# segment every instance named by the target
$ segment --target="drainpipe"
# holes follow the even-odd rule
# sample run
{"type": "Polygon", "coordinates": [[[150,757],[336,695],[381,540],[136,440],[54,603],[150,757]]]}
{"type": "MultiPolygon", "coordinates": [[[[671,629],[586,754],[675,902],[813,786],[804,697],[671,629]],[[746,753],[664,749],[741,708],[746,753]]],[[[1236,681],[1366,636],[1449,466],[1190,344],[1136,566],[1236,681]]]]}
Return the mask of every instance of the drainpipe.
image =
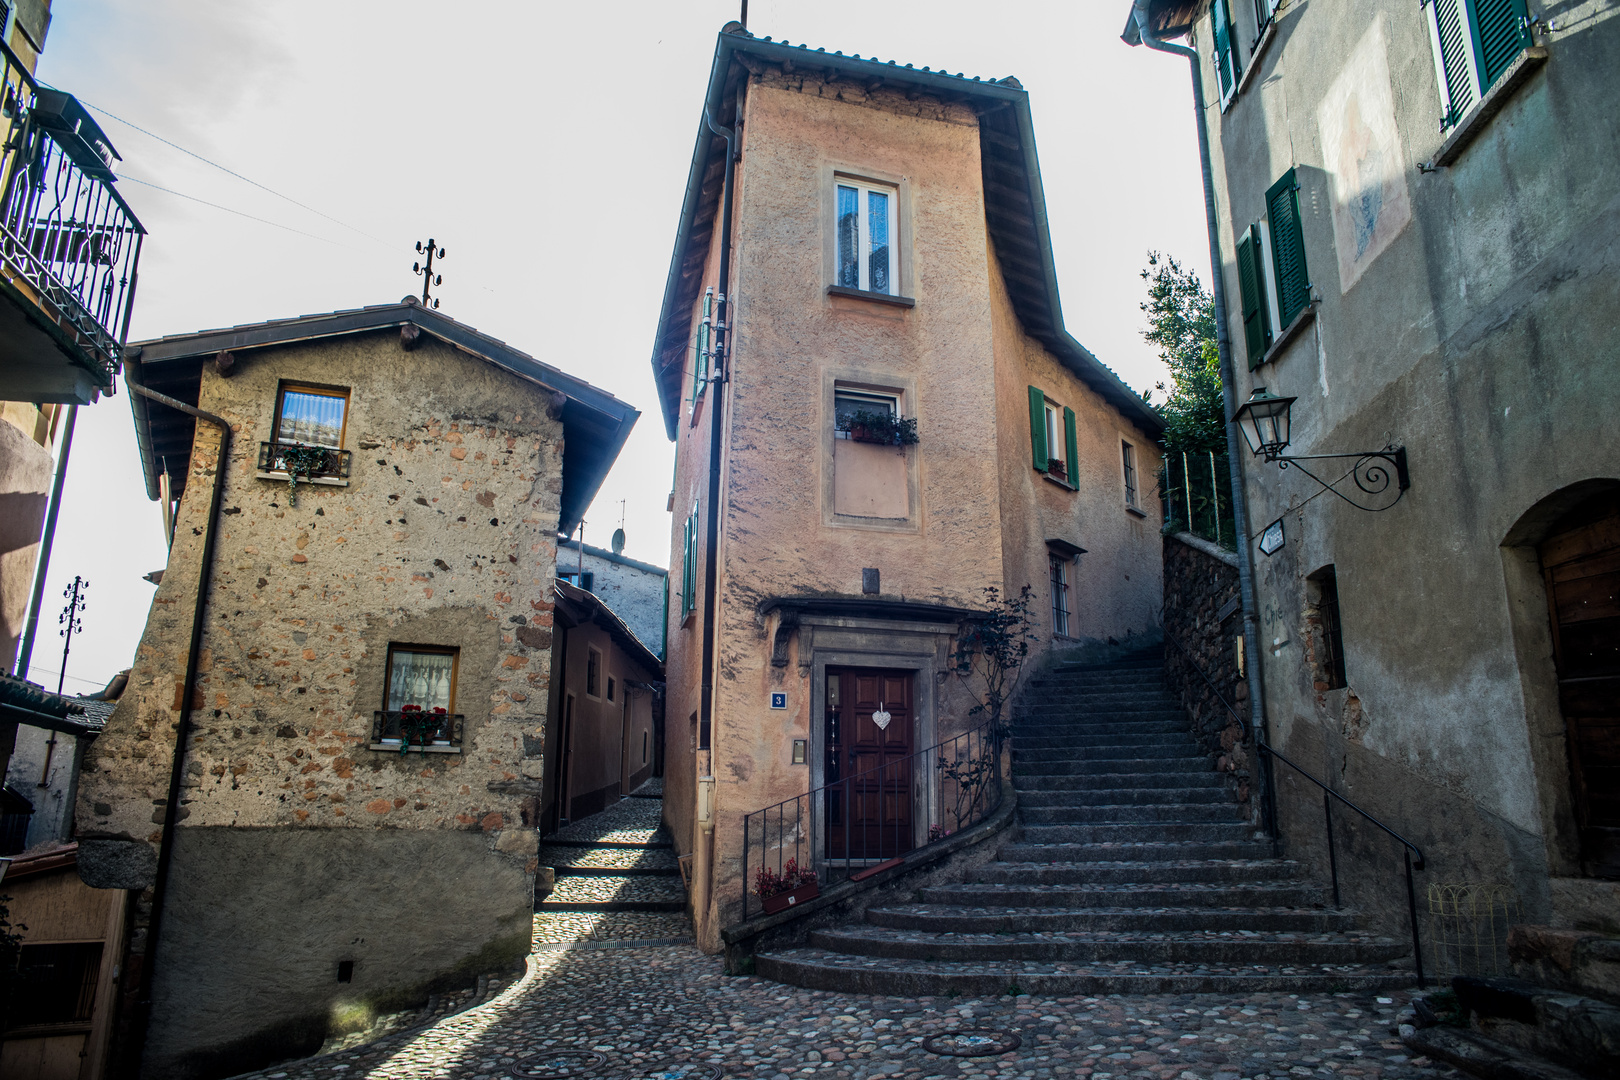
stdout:
{"type": "Polygon", "coordinates": [[[14,671],[17,677],[27,680],[32,651],[36,640],[39,611],[46,582],[49,561],[58,520],[78,409],[78,405],[69,405],[50,497],[49,507],[42,537],[28,616],[14,671]]]}
{"type": "Polygon", "coordinates": [[[231,444],[231,429],[226,419],[126,380],[130,391],[214,425],[220,429],[220,442],[203,544],[185,675],[182,689],[162,831],[147,938],[143,983],[137,1005],[142,1015],[139,1038],[144,1052],[145,1018],[149,1017],[169,872],[171,867],[186,748],[189,740],[202,633],[226,469],[231,444]]]}
{"type": "MultiPolygon", "coordinates": [[[[730,350],[731,302],[729,281],[735,172],[738,154],[735,128],[720,127],[706,108],[704,118],[711,131],[727,140],[723,190],[717,316],[714,328],[713,363],[711,368],[708,497],[705,518],[705,569],[700,732],[709,732],[708,768],[698,781],[699,795],[698,819],[702,834],[695,846],[694,882],[700,895],[694,902],[694,913],[706,912],[712,896],[713,789],[714,685],[716,641],[718,553],[724,396],[729,374],[726,360],[730,350]]],[[[741,101],[735,106],[740,119],[741,101]]]]}
{"type": "MultiPolygon", "coordinates": [[[[1237,530],[1236,547],[1244,631],[1245,670],[1250,704],[1250,729],[1256,745],[1256,771],[1262,823],[1273,838],[1276,834],[1275,807],[1271,796],[1270,761],[1258,752],[1261,744],[1267,741],[1260,665],[1259,628],[1242,468],[1244,446],[1236,425],[1229,420],[1226,429],[1230,487],[1237,530]]],[[[1198,54],[1193,48],[1161,41],[1154,36],[1148,22],[1148,0],[1133,0],[1133,16],[1142,44],[1153,50],[1187,58],[1191,69],[1212,277],[1212,291],[1224,409],[1228,419],[1234,415],[1238,406],[1223,277],[1206,110],[1198,54]]]]}

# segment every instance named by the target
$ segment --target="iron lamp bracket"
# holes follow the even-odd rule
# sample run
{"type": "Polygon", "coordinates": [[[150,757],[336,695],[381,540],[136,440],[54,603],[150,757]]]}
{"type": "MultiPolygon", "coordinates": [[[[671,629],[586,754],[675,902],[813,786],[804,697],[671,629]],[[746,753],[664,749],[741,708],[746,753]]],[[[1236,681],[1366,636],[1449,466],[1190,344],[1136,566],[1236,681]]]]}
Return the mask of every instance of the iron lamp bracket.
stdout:
{"type": "Polygon", "coordinates": [[[1411,486],[1405,446],[1387,445],[1379,450],[1347,453],[1291,456],[1276,452],[1265,454],[1266,461],[1277,461],[1282,469],[1295,468],[1350,505],[1369,512],[1380,512],[1394,506],[1411,486]],[[1322,479],[1301,463],[1308,461],[1354,459],[1355,463],[1349,470],[1331,482],[1322,479]],[[1348,479],[1355,483],[1355,498],[1338,487],[1348,479]],[[1395,494],[1381,505],[1367,505],[1357,499],[1384,500],[1393,487],[1395,494]]]}

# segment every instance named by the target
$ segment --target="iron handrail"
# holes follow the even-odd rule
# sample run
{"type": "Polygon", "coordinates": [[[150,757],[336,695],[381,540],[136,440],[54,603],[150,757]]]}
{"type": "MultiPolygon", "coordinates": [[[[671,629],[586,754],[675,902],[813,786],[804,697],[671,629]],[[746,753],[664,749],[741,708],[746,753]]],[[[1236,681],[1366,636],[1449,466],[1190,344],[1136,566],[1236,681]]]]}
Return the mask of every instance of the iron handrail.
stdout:
{"type": "Polygon", "coordinates": [[[801,856],[808,855],[822,876],[841,870],[846,879],[885,860],[881,834],[876,857],[871,854],[870,830],[862,828],[858,855],[851,837],[854,788],[866,782],[886,783],[885,774],[904,777],[915,806],[936,806],[941,818],[950,813],[952,828],[945,830],[942,821],[931,821],[926,842],[912,847],[917,822],[902,830],[896,814],[892,846],[895,856],[924,848],[983,820],[999,809],[1004,797],[1001,762],[1007,741],[1003,724],[989,721],[897,760],[830,781],[794,797],[743,815],[743,920],[762,910],[764,899],[756,895],[753,873],[768,868],[770,851],[776,851],[776,875],[783,875],[787,861],[798,867],[801,856]],[[841,858],[830,855],[816,839],[826,839],[831,827],[827,819],[841,807],[845,849],[841,858]],[[937,803],[927,797],[918,802],[914,765],[926,761],[941,776],[937,791],[931,784],[928,794],[938,796],[937,803]],[[946,783],[954,785],[955,805],[946,808],[946,783]],[[758,865],[753,865],[751,850],[756,843],[761,849],[758,865]]]}
{"type": "MultiPolygon", "coordinates": [[[[1342,907],[1332,822],[1331,801],[1336,799],[1402,845],[1416,976],[1419,987],[1427,985],[1423,970],[1413,871],[1425,869],[1426,861],[1421,849],[1414,843],[1347,798],[1332,789],[1324,782],[1272,747],[1254,731],[1225,697],[1191,652],[1166,631],[1165,640],[1174,646],[1204,680],[1218,701],[1238,720],[1246,735],[1252,739],[1257,751],[1281,761],[1323,791],[1324,819],[1335,908],[1342,907]]],[[[1274,840],[1278,833],[1274,819],[1268,829],[1274,840]]]]}

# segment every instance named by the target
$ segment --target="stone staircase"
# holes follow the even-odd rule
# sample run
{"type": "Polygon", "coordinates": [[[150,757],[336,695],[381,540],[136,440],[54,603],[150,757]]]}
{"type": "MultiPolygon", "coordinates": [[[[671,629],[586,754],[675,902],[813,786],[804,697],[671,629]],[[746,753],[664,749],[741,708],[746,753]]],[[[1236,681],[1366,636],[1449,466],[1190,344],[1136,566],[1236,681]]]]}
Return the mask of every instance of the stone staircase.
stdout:
{"type": "Polygon", "coordinates": [[[672,843],[661,823],[661,790],[646,796],[631,796],[597,813],[565,827],[542,841],[539,864],[554,868],[556,881],[554,891],[536,903],[536,912],[684,912],[686,897],[672,843]]]}
{"type": "Polygon", "coordinates": [[[758,954],[755,968],[763,977],[810,988],[900,995],[1099,994],[1103,993],[1313,991],[1394,988],[1413,984],[1402,943],[1360,932],[1353,912],[1329,910],[1326,889],[1304,878],[1300,865],[1274,857],[1273,846],[1244,821],[1235,797],[1191,736],[1188,719],[1163,685],[1163,656],[1154,650],[1100,666],[1060,665],[1030,686],[1026,704],[1014,718],[1013,771],[1022,831],[966,882],[921,889],[917,903],[868,910],[863,924],[813,931],[806,946],[758,954]]]}

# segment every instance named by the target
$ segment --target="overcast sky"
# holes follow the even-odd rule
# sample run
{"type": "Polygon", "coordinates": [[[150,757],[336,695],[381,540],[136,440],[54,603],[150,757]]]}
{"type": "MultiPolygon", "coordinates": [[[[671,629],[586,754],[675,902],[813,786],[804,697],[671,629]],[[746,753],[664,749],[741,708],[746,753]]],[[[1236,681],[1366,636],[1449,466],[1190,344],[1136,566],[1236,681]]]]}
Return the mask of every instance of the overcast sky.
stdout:
{"type": "MultiPolygon", "coordinates": [[[[616,394],[644,413],[587,517],[586,541],[605,546],[625,507],[628,555],[666,565],[671,521],[665,509],[672,455],[659,415],[648,359],[717,30],[739,13],[737,0],[565,3],[537,0],[58,0],[39,76],[90,105],[122,156],[120,189],[148,229],[131,340],[379,303],[421,291],[411,272],[415,243],[431,236],[447,248],[441,311],[616,394]]],[[[1164,370],[1141,338],[1144,254],[1162,249],[1209,277],[1187,65],[1120,42],[1128,0],[817,0],[752,0],[748,22],[755,35],[989,78],[1016,75],[1030,94],[1067,328],[1138,391],[1155,385],[1164,370]]],[[[82,410],[30,677],[54,688],[62,641],[55,633],[62,591],[76,573],[91,581],[85,628],[68,663],[68,690],[84,692],[131,662],[154,592],[141,576],[166,564],[158,509],[142,483],[126,393],[82,410]]]]}

